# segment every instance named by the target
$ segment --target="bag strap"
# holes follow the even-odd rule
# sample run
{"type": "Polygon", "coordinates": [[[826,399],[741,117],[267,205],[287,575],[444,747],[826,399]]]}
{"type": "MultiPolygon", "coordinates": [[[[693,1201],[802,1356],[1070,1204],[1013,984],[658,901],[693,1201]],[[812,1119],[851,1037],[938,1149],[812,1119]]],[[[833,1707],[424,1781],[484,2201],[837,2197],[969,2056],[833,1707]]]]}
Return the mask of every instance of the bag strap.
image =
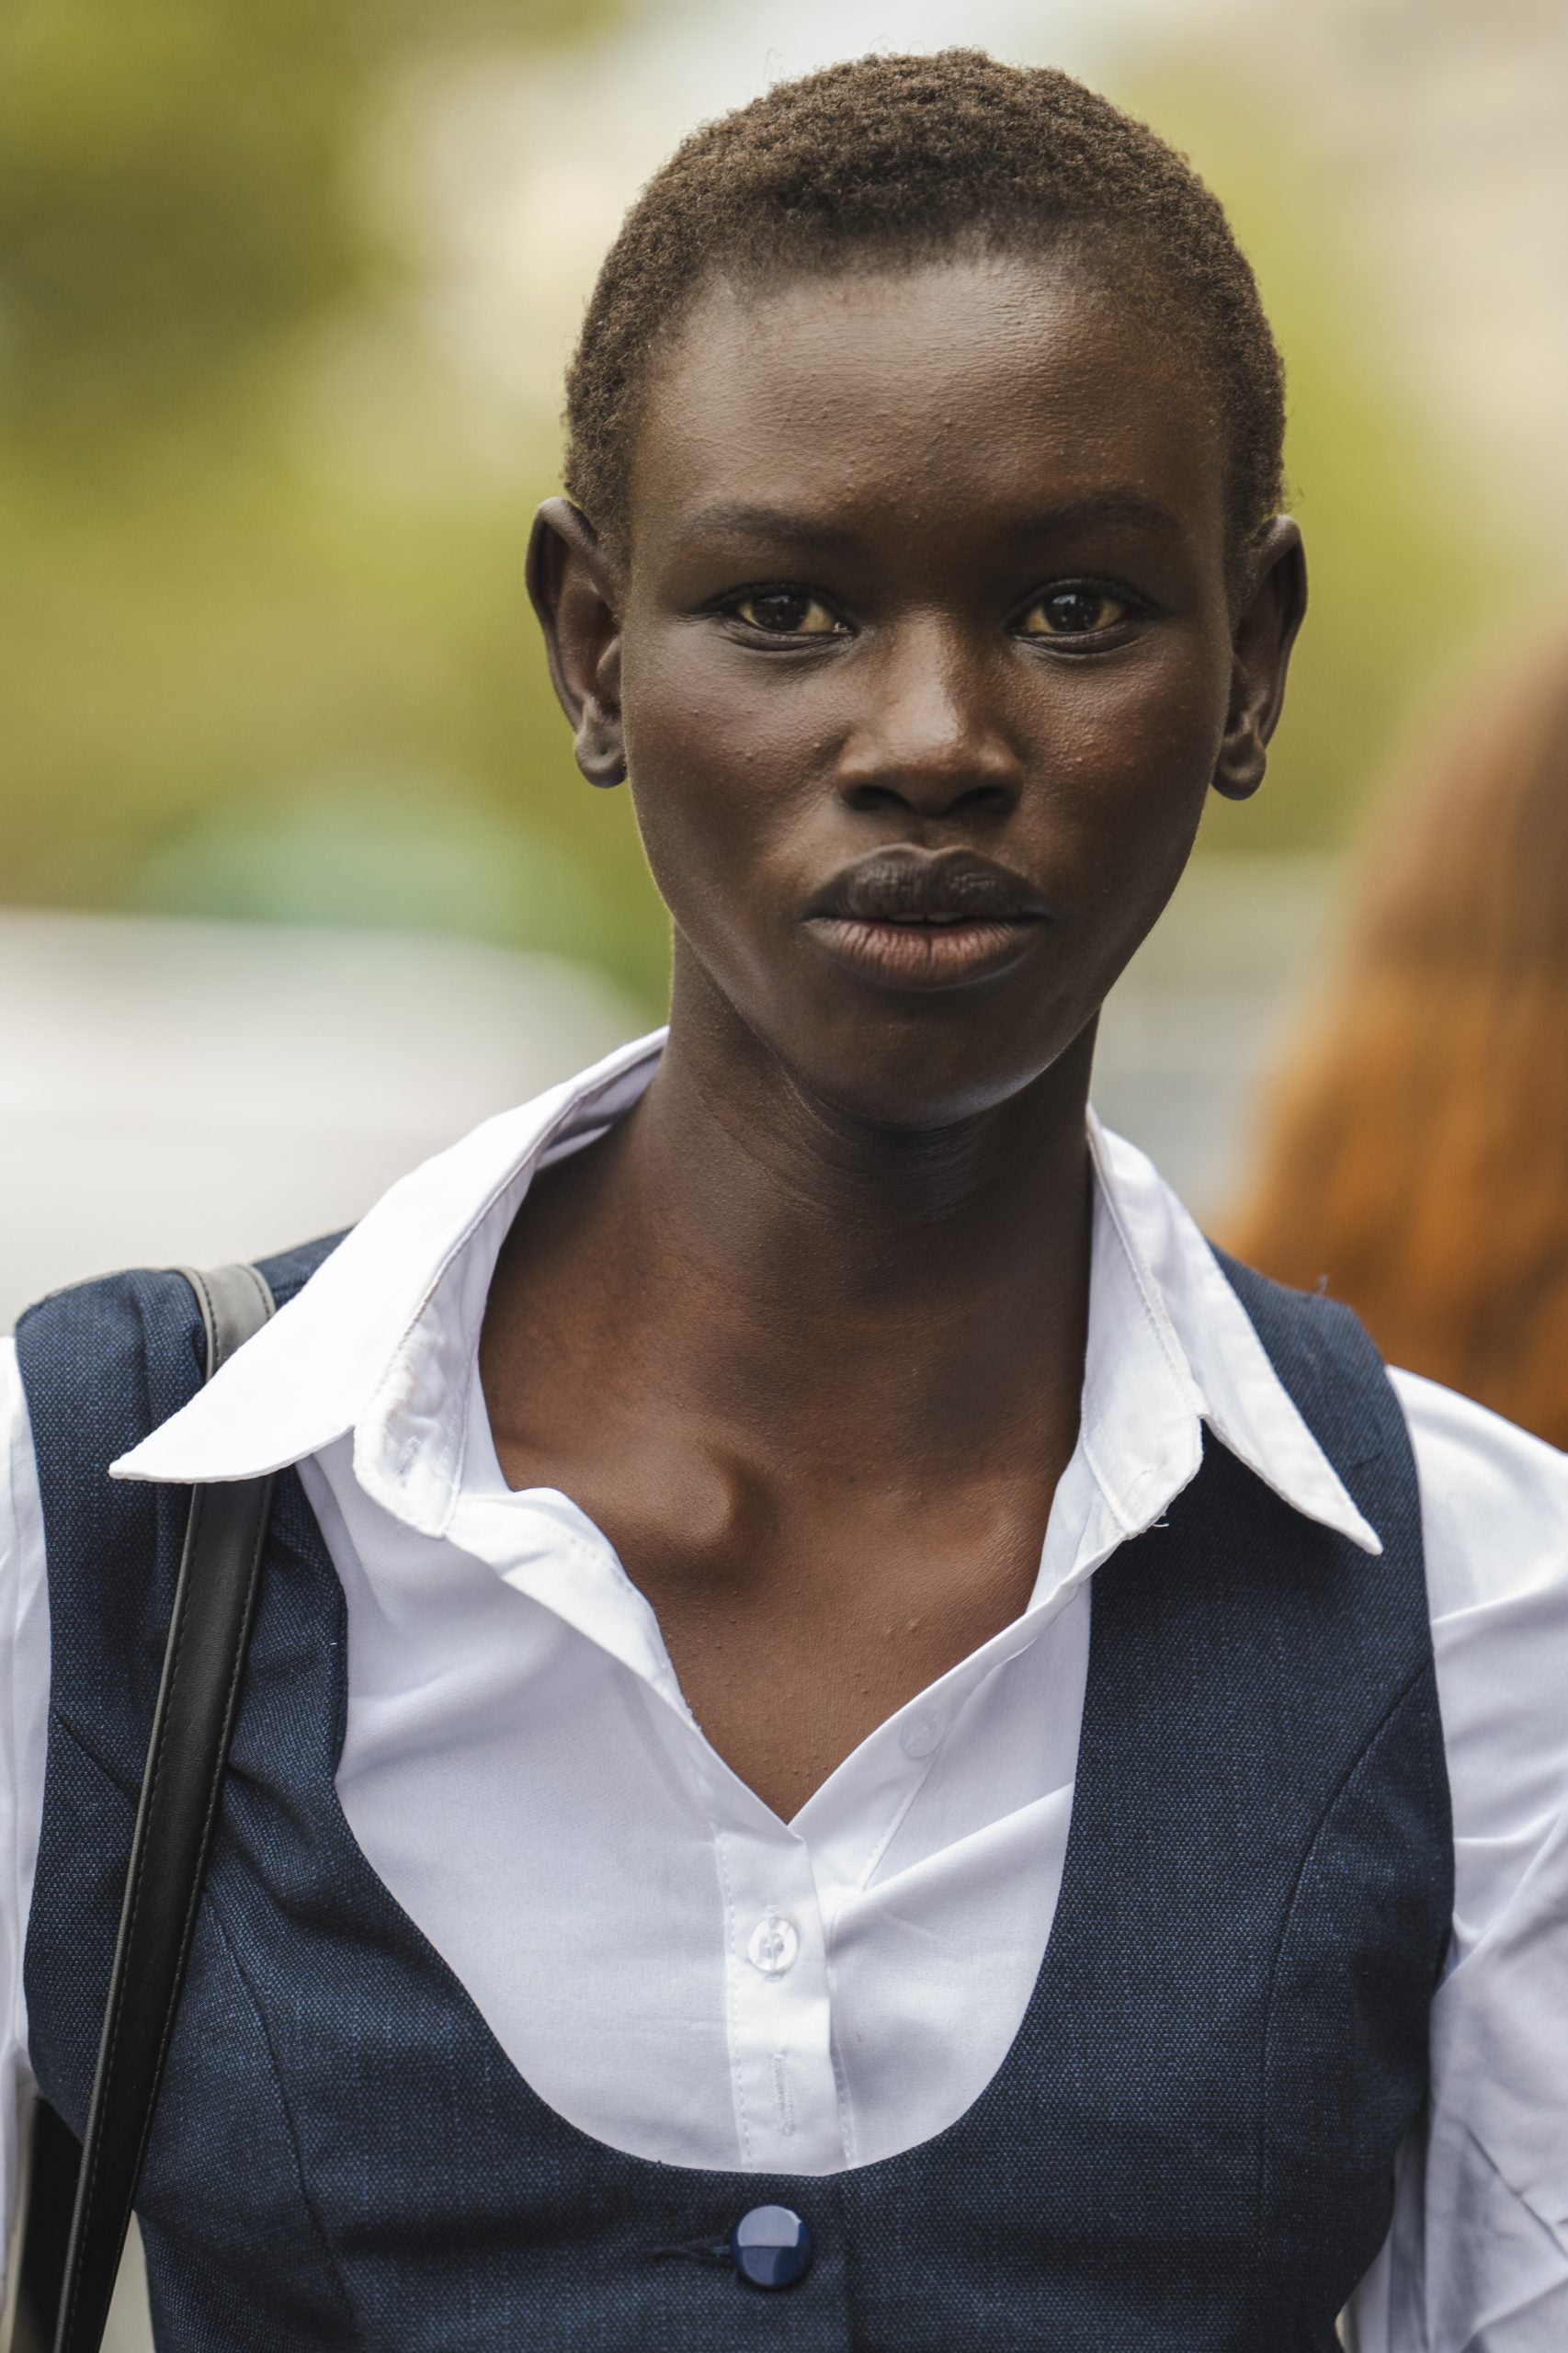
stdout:
{"type": "MultiPolygon", "coordinates": [[[[61,2142],[67,2165],[74,2146],[52,2115],[35,2143],[14,2344],[62,2353],[98,2353],[115,2287],[185,1973],[221,1790],[252,1620],[273,1480],[267,1477],[194,1487],[140,1800],[62,2277],[59,2249],[63,2209],[61,2142]]],[[[237,1265],[205,1273],[180,1267],[198,1300],[205,1333],[207,1380],[269,1319],[275,1308],[268,1286],[256,1267],[237,1265]]]]}

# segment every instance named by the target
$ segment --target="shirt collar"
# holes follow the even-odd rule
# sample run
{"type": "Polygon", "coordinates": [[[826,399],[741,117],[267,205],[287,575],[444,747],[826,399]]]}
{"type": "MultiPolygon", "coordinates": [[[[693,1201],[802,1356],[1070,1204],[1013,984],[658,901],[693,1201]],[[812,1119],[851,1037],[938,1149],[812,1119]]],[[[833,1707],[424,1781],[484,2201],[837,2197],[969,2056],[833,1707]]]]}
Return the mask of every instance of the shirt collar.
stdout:
{"type": "MultiPolygon", "coordinates": [[[[656,1069],[664,1032],[654,1032],[517,1109],[494,1118],[401,1180],[379,1201],[297,1294],[188,1404],[111,1466],[114,1476],[187,1483],[247,1478],[301,1461],[352,1430],[358,1483],[402,1521],[433,1536],[446,1535],[461,1495],[471,1374],[490,1281],[502,1242],[536,1170],[592,1142],[635,1103],[656,1069]]],[[[1381,1549],[1278,1378],[1246,1314],[1194,1222],[1143,1155],[1089,1118],[1096,1185],[1089,1328],[1080,1448],[1108,1541],[1096,1552],[1151,1525],[1198,1471],[1204,1426],[1298,1512],[1342,1533],[1369,1553],[1381,1549]]]]}
{"type": "Polygon", "coordinates": [[[1149,1527],[1199,1468],[1203,1426],[1296,1511],[1348,1537],[1361,1551],[1380,1554],[1381,1542],[1353,1501],[1277,1374],[1244,1309],[1191,1216],[1142,1151],[1104,1129],[1091,1112],[1088,1133],[1096,1178],[1089,1327],[1080,1441],[1100,1493],[1125,1537],[1149,1527]]]}
{"type": "Polygon", "coordinates": [[[574,1078],[485,1123],[401,1179],[370,1210],[294,1297],[186,1405],[111,1466],[111,1475],[187,1483],[248,1478],[301,1461],[352,1430],[356,1476],[368,1493],[410,1524],[434,1535],[445,1532],[461,1480],[469,1378],[494,1267],[507,1230],[537,1170],[600,1136],[638,1099],[658,1064],[663,1031],[622,1048],[574,1078]]]}

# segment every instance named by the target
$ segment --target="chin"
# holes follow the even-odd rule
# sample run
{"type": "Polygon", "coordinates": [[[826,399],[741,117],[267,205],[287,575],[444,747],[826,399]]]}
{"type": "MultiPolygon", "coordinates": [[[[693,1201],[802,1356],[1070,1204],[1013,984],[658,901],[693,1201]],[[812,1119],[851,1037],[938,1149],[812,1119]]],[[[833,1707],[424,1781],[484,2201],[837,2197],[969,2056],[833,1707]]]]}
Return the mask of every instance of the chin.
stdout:
{"type": "Polygon", "coordinates": [[[869,1127],[923,1135],[957,1128],[1022,1096],[1062,1058],[1073,1038],[1034,1042],[1028,1052],[994,1051],[1001,1041],[960,1040],[933,1035],[931,1026],[918,1023],[890,1038],[890,1024],[879,1023],[858,1041],[837,1035],[815,1052],[781,1055],[801,1091],[835,1117],[869,1127]]]}
{"type": "Polygon", "coordinates": [[[1011,974],[1002,984],[905,993],[851,983],[821,969],[736,972],[728,987],[690,952],[678,931],[672,1024],[676,1030],[690,1023],[725,1040],[766,1085],[765,1069],[782,1076],[801,1100],[835,1122],[914,1136],[956,1130],[1026,1095],[1053,1071],[1067,1094],[1086,1097],[1096,1006],[1083,987],[1063,988],[1061,976],[1011,974]]]}

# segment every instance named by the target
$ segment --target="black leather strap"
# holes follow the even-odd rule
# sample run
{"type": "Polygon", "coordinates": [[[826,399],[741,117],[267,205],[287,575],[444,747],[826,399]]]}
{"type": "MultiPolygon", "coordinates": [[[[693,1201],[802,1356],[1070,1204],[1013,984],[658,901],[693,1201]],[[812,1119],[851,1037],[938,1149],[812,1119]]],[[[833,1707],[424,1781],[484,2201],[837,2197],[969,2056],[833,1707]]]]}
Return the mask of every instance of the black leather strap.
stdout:
{"type": "MultiPolygon", "coordinates": [[[[35,2136],[13,2353],[97,2353],[113,2294],[186,1967],[221,1790],[252,1619],[272,1484],[268,1478],[195,1487],[144,1774],[85,2138],[75,2169],[74,2143],[51,2110],[40,2111],[35,2136]],[[71,2171],[77,2177],[62,2277],[59,2242],[71,2171]]],[[[274,1301],[256,1268],[235,1265],[206,1274],[181,1267],[199,1302],[206,1332],[208,1379],[272,1315],[274,1301]]]]}

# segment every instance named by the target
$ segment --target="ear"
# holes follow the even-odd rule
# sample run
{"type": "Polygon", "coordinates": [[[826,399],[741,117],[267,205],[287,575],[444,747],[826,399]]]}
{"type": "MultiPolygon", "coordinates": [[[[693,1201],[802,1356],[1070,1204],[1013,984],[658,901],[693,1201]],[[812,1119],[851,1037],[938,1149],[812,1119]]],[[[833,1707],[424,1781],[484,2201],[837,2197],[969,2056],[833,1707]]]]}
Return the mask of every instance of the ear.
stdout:
{"type": "Polygon", "coordinates": [[[1290,653],[1307,607],[1307,578],[1301,534],[1292,518],[1275,517],[1245,551],[1233,635],[1232,688],[1226,727],[1213,779],[1214,789],[1225,797],[1239,801],[1251,797],[1264,781],[1267,747],[1281,711],[1290,653]]]}
{"type": "Polygon", "coordinates": [[[620,659],[619,585],[589,522],[567,499],[556,497],[540,506],[532,529],[526,564],[527,589],[542,631],[552,685],[574,730],[576,761],[588,782],[608,789],[625,780],[626,767],[619,696],[620,659]]]}

